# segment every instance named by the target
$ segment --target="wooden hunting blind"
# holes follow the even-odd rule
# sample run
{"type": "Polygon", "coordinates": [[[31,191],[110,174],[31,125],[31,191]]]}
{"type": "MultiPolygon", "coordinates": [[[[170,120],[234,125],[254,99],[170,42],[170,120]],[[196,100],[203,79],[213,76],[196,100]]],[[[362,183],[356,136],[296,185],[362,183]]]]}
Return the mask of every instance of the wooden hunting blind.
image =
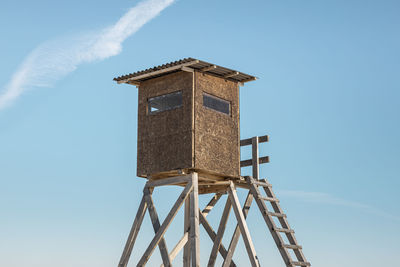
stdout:
{"type": "Polygon", "coordinates": [[[213,243],[207,266],[211,267],[215,265],[218,252],[223,258],[222,267],[236,267],[233,255],[241,235],[252,267],[260,266],[246,221],[251,204],[255,201],[279,251],[286,267],[310,266],[303,254],[302,248],[298,243],[270,183],[265,179],[259,179],[259,164],[269,163],[269,156],[259,157],[259,143],[268,142],[268,135],[240,140],[239,87],[249,81],[254,81],[256,77],[203,61],[191,58],[181,60],[115,78],[118,83],[132,84],[138,87],[138,124],[137,175],[148,179],[143,190],[143,196],[124,249],[118,267],[126,267],[128,263],[146,211],[148,210],[155,234],[136,266],[145,266],[158,245],[163,262],[162,266],[169,267],[178,254],[183,248],[183,267],[200,267],[200,241],[199,226],[203,226],[213,243]],[[161,186],[178,186],[184,189],[161,225],[152,197],[153,190],[161,186]],[[172,250],[168,250],[164,235],[182,205],[184,205],[184,234],[172,250]],[[227,195],[224,209],[217,230],[213,229],[206,217],[223,195],[227,195]],[[228,248],[221,244],[231,208],[234,212],[237,223],[228,248]],[[241,146],[252,146],[252,159],[240,160],[240,150],[241,146]],[[213,194],[212,198],[203,210],[199,209],[199,194],[213,194]],[[242,208],[236,192],[237,187],[248,191],[242,208]],[[241,167],[252,166],[252,176],[241,176],[241,167]]]}
{"type": "Polygon", "coordinates": [[[257,78],[243,73],[191,58],[182,60],[116,78],[117,83],[126,83],[136,85],[139,91],[138,112],[138,135],[137,176],[142,177],[147,177],[164,174],[176,170],[194,170],[203,174],[211,174],[224,177],[238,177],[240,173],[240,145],[239,122],[239,85],[257,78]]]}

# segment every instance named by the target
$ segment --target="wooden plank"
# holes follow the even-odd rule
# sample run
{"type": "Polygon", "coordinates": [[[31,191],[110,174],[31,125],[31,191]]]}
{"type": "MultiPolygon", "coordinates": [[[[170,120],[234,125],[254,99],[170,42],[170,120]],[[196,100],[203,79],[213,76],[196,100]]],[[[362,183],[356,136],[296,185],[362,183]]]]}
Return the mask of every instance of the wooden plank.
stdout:
{"type": "MultiPolygon", "coordinates": [[[[178,242],[170,253],[169,256],[171,262],[173,261],[178,254],[187,243],[189,236],[188,232],[186,232],[183,236],[178,242]]],[[[163,264],[161,264],[160,267],[165,267],[165,265],[163,264]]]]}
{"type": "Polygon", "coordinates": [[[194,71],[194,69],[192,68],[188,68],[190,67],[183,66],[181,69],[182,71],[189,72],[193,73],[194,71]]]}
{"type": "Polygon", "coordinates": [[[229,198],[227,198],[224,210],[222,214],[220,222],[216,236],[214,242],[209,259],[208,263],[208,267],[213,267],[215,264],[217,253],[221,244],[223,236],[224,233],[231,208],[231,202],[229,198]]]}
{"type": "MultiPolygon", "coordinates": [[[[242,160],[240,163],[240,167],[243,167],[252,166],[253,162],[252,159],[248,159],[250,160],[242,160]]],[[[259,164],[269,163],[270,162],[269,157],[270,156],[266,156],[264,157],[260,157],[259,160],[259,164]]]]}
{"type": "Polygon", "coordinates": [[[140,260],[137,266],[143,266],[146,264],[154,250],[164,235],[166,231],[173,219],[176,215],[179,209],[182,205],[183,203],[189,195],[193,188],[193,183],[189,182],[184,189],[178,198],[171,210],[162,224],[143,255],[140,260]]]}
{"type": "MultiPolygon", "coordinates": [[[[184,220],[184,232],[185,234],[189,232],[190,228],[190,198],[187,198],[185,201],[184,220]]],[[[183,259],[183,266],[186,267],[190,267],[190,243],[192,242],[187,242],[184,248],[183,259]]]]}
{"type": "Polygon", "coordinates": [[[199,186],[218,186],[229,185],[229,181],[199,181],[199,186]]]}
{"type": "Polygon", "coordinates": [[[183,176],[179,176],[168,178],[159,179],[155,180],[150,180],[146,183],[146,187],[154,187],[167,185],[171,185],[181,183],[186,183],[191,180],[191,175],[185,175],[183,176]]]}
{"type": "Polygon", "coordinates": [[[216,193],[205,207],[202,212],[202,216],[203,214],[205,218],[206,217],[216,204],[221,197],[223,195],[218,193],[217,194],[216,193]]]}
{"type": "Polygon", "coordinates": [[[219,185],[217,186],[203,186],[199,187],[199,194],[206,194],[215,193],[219,193],[221,194],[226,193],[227,187],[227,185],[222,185],[224,186],[219,185]]]}
{"type": "Polygon", "coordinates": [[[192,184],[193,188],[190,194],[190,235],[191,249],[191,253],[192,267],[200,267],[200,252],[199,229],[199,216],[198,193],[198,173],[192,173],[192,184]]]}
{"type": "Polygon", "coordinates": [[[241,82],[243,83],[253,81],[259,79],[256,77],[250,77],[250,78],[242,80],[241,82]]]}
{"type": "Polygon", "coordinates": [[[172,177],[183,176],[188,174],[188,170],[186,169],[177,169],[175,170],[165,171],[153,174],[146,176],[141,176],[145,178],[146,178],[151,181],[152,181],[164,178],[172,177]]]}
{"type": "Polygon", "coordinates": [[[230,186],[228,189],[228,194],[230,199],[232,203],[232,206],[238,222],[240,229],[245,245],[247,251],[250,259],[250,261],[253,267],[259,267],[259,263],[257,259],[256,254],[253,243],[251,239],[247,224],[245,220],[244,215],[240,207],[240,204],[237,196],[235,187],[234,186],[232,182],[230,186]]]}
{"type": "Polygon", "coordinates": [[[269,136],[267,135],[263,135],[265,136],[260,136],[259,139],[259,143],[268,142],[269,142],[269,136]]]}
{"type": "Polygon", "coordinates": [[[258,186],[267,187],[273,188],[272,187],[272,185],[270,183],[258,181],[254,180],[253,182],[252,180],[252,183],[258,186]]]}
{"type": "Polygon", "coordinates": [[[136,86],[137,87],[141,86],[140,85],[140,82],[134,81],[130,81],[126,83],[136,86]]]}
{"type": "Polygon", "coordinates": [[[283,218],[286,217],[286,214],[273,212],[266,212],[265,214],[270,216],[274,216],[279,218],[283,218]]]}
{"type": "Polygon", "coordinates": [[[290,261],[292,262],[290,262],[291,266],[310,266],[312,265],[308,262],[290,261]]]}
{"type": "MultiPolygon", "coordinates": [[[[227,255],[224,261],[222,266],[225,267],[231,266],[232,258],[238,242],[240,235],[240,231],[239,224],[237,224],[233,235],[229,246],[227,255]]],[[[242,210],[245,219],[247,217],[253,198],[253,195],[249,192],[247,196],[242,210]]]]}
{"type": "Polygon", "coordinates": [[[224,78],[230,78],[236,76],[240,74],[238,71],[234,71],[232,72],[227,74],[222,77],[224,78]]]}
{"type": "Polygon", "coordinates": [[[268,197],[258,196],[258,198],[265,201],[274,202],[279,202],[279,199],[271,197],[268,197]]]}
{"type": "Polygon", "coordinates": [[[252,138],[252,175],[254,179],[258,180],[259,176],[259,150],[258,148],[259,144],[259,140],[258,136],[252,138]]]}
{"type": "Polygon", "coordinates": [[[128,263],[134,245],[142,223],[147,208],[147,204],[145,200],[145,197],[143,196],[136,215],[129,235],[127,240],[118,266],[121,267],[126,267],[128,263]]]}
{"type": "Polygon", "coordinates": [[[282,244],[281,243],[282,247],[295,250],[301,249],[303,248],[299,245],[286,244],[282,244]]]}
{"type": "Polygon", "coordinates": [[[292,229],[278,228],[274,228],[273,230],[277,232],[290,233],[294,233],[294,230],[292,229]]]}
{"type": "Polygon", "coordinates": [[[213,65],[199,69],[200,72],[206,72],[217,68],[217,66],[216,65],[213,65]]]}
{"type": "MultiPolygon", "coordinates": [[[[156,234],[160,227],[160,224],[157,212],[155,208],[153,200],[151,196],[151,191],[147,186],[144,190],[144,194],[146,202],[148,206],[148,210],[151,220],[155,234],[156,234]]],[[[160,252],[164,265],[164,266],[169,267],[171,266],[171,260],[170,260],[166,244],[165,239],[162,237],[158,245],[159,247],[160,252]]]]}
{"type": "MultiPolygon", "coordinates": [[[[252,138],[246,138],[248,139],[244,139],[240,140],[240,146],[244,146],[251,145],[252,143],[252,138]]],[[[259,139],[259,143],[268,142],[269,140],[269,136],[267,135],[263,135],[265,136],[260,136],[259,139]]]]}

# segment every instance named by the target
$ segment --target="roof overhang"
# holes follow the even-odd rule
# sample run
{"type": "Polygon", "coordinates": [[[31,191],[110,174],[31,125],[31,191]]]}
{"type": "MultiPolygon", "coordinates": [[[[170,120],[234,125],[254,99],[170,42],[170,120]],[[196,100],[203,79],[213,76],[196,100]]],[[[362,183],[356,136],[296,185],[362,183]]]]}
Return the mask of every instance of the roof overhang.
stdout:
{"type": "Polygon", "coordinates": [[[171,73],[180,71],[195,72],[193,71],[205,73],[222,78],[228,80],[239,83],[240,85],[250,81],[256,80],[258,78],[244,73],[220,66],[196,59],[192,58],[186,58],[181,60],[158,66],[152,68],[121,76],[113,79],[119,83],[126,83],[136,85],[138,86],[142,82],[147,80],[165,75],[171,73]]]}

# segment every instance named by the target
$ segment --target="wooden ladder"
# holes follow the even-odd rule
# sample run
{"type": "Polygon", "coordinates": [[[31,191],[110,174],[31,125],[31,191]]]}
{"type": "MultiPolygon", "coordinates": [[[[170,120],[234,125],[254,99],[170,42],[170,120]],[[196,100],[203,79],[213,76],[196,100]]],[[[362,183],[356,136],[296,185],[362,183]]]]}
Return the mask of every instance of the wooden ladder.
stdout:
{"type": "MultiPolygon", "coordinates": [[[[287,267],[304,266],[312,266],[306,259],[302,251],[302,247],[298,243],[294,235],[294,231],[289,224],[287,218],[282,209],[277,198],[272,189],[272,185],[265,179],[258,179],[259,175],[259,164],[269,162],[269,157],[259,157],[259,151],[258,147],[259,143],[269,141],[268,136],[263,136],[259,137],[254,137],[249,139],[241,140],[241,146],[252,145],[252,159],[241,161],[241,167],[252,166],[252,170],[253,176],[246,176],[245,178],[250,190],[248,198],[251,194],[255,200],[268,227],[282,257],[287,267]],[[290,251],[291,249],[297,259],[293,261],[290,251]],[[265,195],[260,192],[260,187],[264,189],[265,195]],[[268,201],[273,209],[269,210],[268,208],[268,201]],[[286,236],[287,242],[285,242],[284,236],[286,236]]],[[[251,203],[251,198],[250,202],[246,203],[249,207],[251,203]]]]}

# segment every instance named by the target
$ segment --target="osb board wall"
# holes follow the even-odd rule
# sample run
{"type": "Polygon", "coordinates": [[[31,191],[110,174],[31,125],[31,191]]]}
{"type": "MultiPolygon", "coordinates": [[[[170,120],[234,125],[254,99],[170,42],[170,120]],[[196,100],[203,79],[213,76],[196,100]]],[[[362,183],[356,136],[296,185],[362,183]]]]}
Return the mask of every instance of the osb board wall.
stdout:
{"type": "Polygon", "coordinates": [[[183,168],[193,168],[192,150],[192,99],[193,73],[183,72],[177,72],[149,80],[141,83],[139,87],[138,122],[138,131],[137,176],[145,177],[149,174],[183,168]],[[147,115],[147,102],[148,98],[182,90],[183,103],[182,107],[176,109],[164,111],[156,114],[147,115]]]}
{"type": "Polygon", "coordinates": [[[195,168],[209,171],[231,176],[239,176],[240,172],[239,115],[239,87],[237,83],[202,73],[195,72],[195,113],[195,129],[194,138],[195,168]],[[231,102],[231,116],[203,107],[203,92],[222,98],[231,102]]]}

